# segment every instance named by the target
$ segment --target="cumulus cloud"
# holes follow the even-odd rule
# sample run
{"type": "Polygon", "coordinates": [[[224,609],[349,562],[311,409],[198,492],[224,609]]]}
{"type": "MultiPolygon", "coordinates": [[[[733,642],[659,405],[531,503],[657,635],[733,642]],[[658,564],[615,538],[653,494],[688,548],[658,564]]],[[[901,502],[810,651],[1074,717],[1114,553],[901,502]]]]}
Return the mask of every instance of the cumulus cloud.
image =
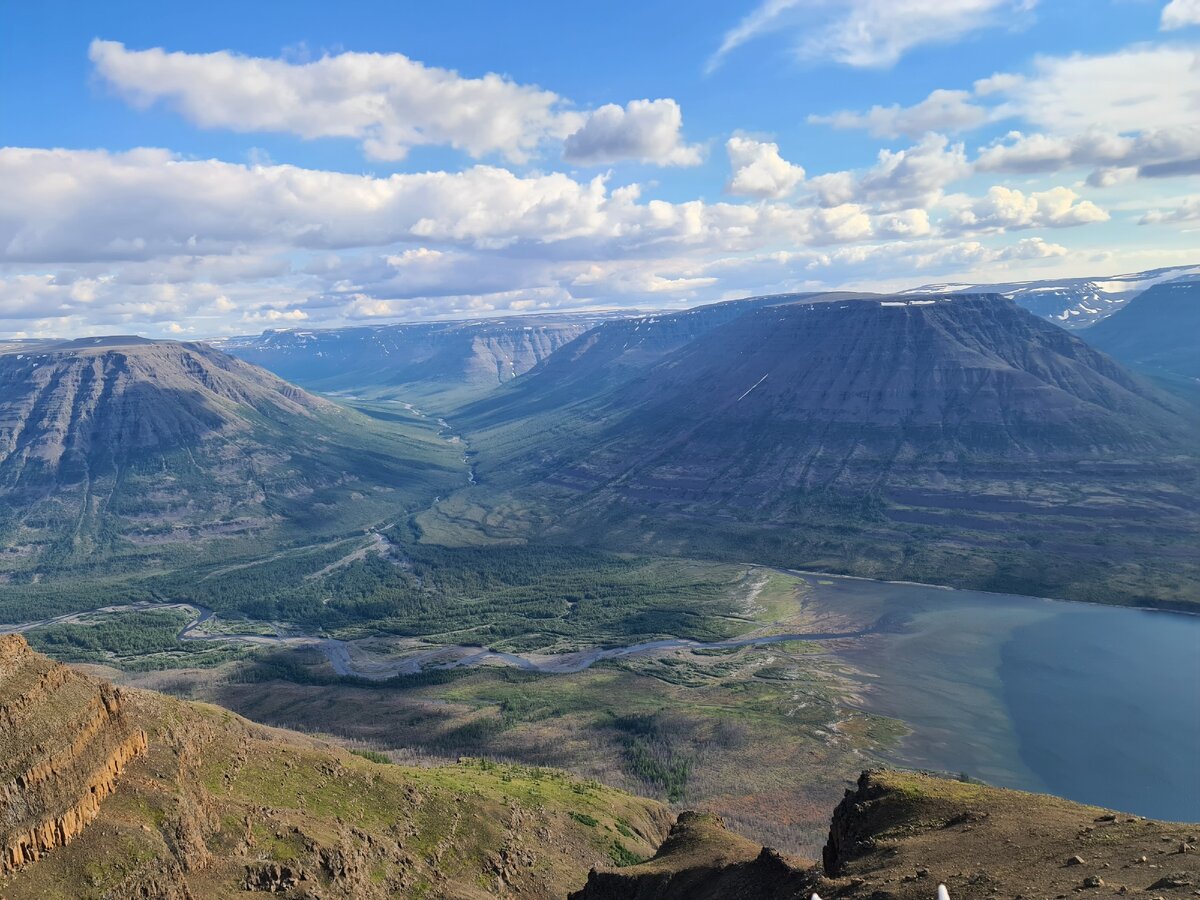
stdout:
{"type": "Polygon", "coordinates": [[[755,39],[772,32],[785,31],[795,39],[797,53],[804,58],[830,60],[857,67],[885,67],[896,63],[908,50],[921,45],[952,42],[980,29],[1011,24],[1016,16],[1034,9],[1038,0],[836,0],[765,0],[725,35],[706,67],[710,72],[719,67],[729,53],[755,39]]]}
{"type": "Polygon", "coordinates": [[[1172,30],[1182,28],[1191,25],[1200,25],[1200,0],[1170,0],[1161,14],[1161,29],[1166,30],[1172,30]]]}
{"type": "Polygon", "coordinates": [[[892,138],[903,136],[915,138],[929,132],[956,132],[974,129],[989,120],[989,113],[973,101],[969,91],[937,89],[917,104],[906,107],[895,104],[888,106],[876,105],[866,112],[841,111],[828,115],[809,115],[808,122],[812,124],[824,124],[839,129],[862,129],[877,137],[892,138]]]}
{"type": "Polygon", "coordinates": [[[964,231],[1012,230],[1040,227],[1069,227],[1107,221],[1110,215],[1090,201],[1080,199],[1077,193],[1065,187],[1027,194],[1019,190],[1002,186],[993,186],[984,197],[967,201],[953,217],[953,224],[964,231]]]}
{"type": "Polygon", "coordinates": [[[479,165],[457,173],[433,172],[376,177],[305,169],[186,159],[155,148],[121,152],[0,148],[0,279],[5,277],[0,323],[34,318],[63,333],[85,327],[162,331],[171,322],[215,330],[297,321],[330,322],[371,315],[424,316],[512,309],[531,301],[545,308],[588,302],[601,289],[692,297],[712,285],[701,269],[713,257],[786,247],[823,246],[880,239],[917,239],[929,234],[928,220],[912,212],[882,212],[853,202],[821,209],[767,201],[752,205],[644,199],[637,185],[610,187],[605,176],[581,181],[560,173],[519,176],[505,169],[479,165]],[[578,276],[597,267],[611,274],[589,287],[578,276]]]}
{"type": "Polygon", "coordinates": [[[1047,173],[1079,168],[1093,168],[1087,182],[1093,187],[1112,186],[1133,177],[1175,177],[1194,174],[1200,169],[1200,156],[1194,151],[1200,140],[1197,99],[1200,95],[1200,51],[1186,45],[1138,45],[1110,53],[1038,57],[1027,73],[1001,73],[976,81],[970,90],[936,90],[914,106],[876,106],[864,112],[846,110],[808,118],[811,123],[865,130],[879,137],[917,136],[928,131],[947,132],[966,131],[1001,120],[1019,120],[1026,124],[980,149],[975,165],[980,172],[1047,173]]]}
{"type": "Polygon", "coordinates": [[[98,75],[121,96],[142,107],[163,101],[197,126],[248,132],[282,132],[306,138],[337,137],[357,139],[369,157],[386,160],[402,159],[412,146],[450,145],[478,158],[495,152],[515,161],[524,160],[544,139],[565,137],[578,127],[580,114],[564,109],[564,101],[553,92],[517,83],[495,73],[469,79],[454,71],[426,66],[401,54],[343,53],[304,63],[242,56],[226,51],[201,54],[167,52],[161,49],[130,50],[117,41],[93,40],[89,53],[98,75]]]}
{"type": "Polygon", "coordinates": [[[685,144],[682,139],[682,112],[673,99],[632,100],[624,107],[614,104],[605,105],[590,113],[580,128],[566,137],[563,155],[567,161],[591,165],[633,160],[667,166],[693,166],[703,161],[700,147],[685,144]]]}
{"type": "Polygon", "coordinates": [[[735,135],[727,141],[726,146],[732,173],[725,190],[733,195],[771,199],[780,199],[790,194],[805,178],[805,171],[801,166],[795,165],[782,158],[777,144],[735,135]]]}
{"type": "Polygon", "coordinates": [[[928,207],[936,203],[946,186],[967,176],[972,172],[963,144],[952,144],[945,135],[929,134],[913,146],[899,151],[880,150],[877,165],[862,173],[846,172],[828,173],[811,179],[808,183],[822,204],[828,206],[854,202],[879,204],[885,208],[928,207]]]}

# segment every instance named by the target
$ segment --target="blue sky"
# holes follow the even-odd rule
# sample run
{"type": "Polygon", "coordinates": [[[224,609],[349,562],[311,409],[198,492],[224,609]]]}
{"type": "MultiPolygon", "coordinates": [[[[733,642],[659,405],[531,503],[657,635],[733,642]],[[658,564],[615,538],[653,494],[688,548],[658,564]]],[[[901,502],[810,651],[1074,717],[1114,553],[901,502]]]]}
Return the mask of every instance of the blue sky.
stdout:
{"type": "Polygon", "coordinates": [[[1200,262],[1200,0],[765,0],[677,3],[349,3],[231,4],[27,4],[9,11],[0,54],[0,333],[73,335],[119,331],[200,336],[284,327],[608,306],[677,307],[750,293],[841,286],[891,288],[925,283],[1091,275],[1200,262]]]}

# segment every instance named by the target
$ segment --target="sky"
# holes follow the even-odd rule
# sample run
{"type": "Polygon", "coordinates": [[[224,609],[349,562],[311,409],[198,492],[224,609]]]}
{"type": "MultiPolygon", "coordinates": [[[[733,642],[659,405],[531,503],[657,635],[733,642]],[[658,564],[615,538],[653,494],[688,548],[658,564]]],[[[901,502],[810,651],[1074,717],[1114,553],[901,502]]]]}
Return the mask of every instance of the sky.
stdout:
{"type": "Polygon", "coordinates": [[[969,283],[1106,275],[1200,262],[1200,0],[610,0],[604,3],[361,0],[191,4],[47,2],[6,5],[0,37],[0,337],[36,337],[129,333],[200,338],[265,330],[597,308],[677,308],[748,295],[841,287],[886,290],[940,282],[969,283]]]}

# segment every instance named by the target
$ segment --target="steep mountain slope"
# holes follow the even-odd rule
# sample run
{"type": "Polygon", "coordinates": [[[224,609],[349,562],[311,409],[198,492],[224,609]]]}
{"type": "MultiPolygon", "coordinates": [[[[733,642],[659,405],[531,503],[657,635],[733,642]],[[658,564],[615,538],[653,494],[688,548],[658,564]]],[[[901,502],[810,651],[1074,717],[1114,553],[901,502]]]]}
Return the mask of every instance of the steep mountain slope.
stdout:
{"type": "Polygon", "coordinates": [[[647,855],[661,839],[667,819],[659,804],[550,771],[465,761],[453,767],[411,768],[368,761],[319,740],[256,725],[217,707],[183,702],[148,692],[113,689],[30,651],[21,637],[0,638],[0,776],[0,894],[10,900],[154,897],[164,900],[204,900],[264,891],[294,897],[560,897],[582,885],[595,860],[647,855]]]}
{"type": "Polygon", "coordinates": [[[224,339],[216,344],[223,350],[311,389],[388,396],[402,392],[405,399],[480,394],[525,373],[560,347],[605,319],[594,314],[566,314],[558,316],[534,316],[433,323],[417,323],[316,330],[293,329],[268,331],[259,336],[224,339]]]}
{"type": "Polygon", "coordinates": [[[683,813],[655,857],[647,863],[617,871],[593,871],[585,888],[571,896],[573,900],[718,900],[743,897],[764,900],[805,900],[815,891],[822,897],[933,900],[941,883],[955,900],[1002,896],[1054,897],[1144,893],[1163,897],[1188,895],[1200,885],[1200,854],[1196,850],[1197,826],[1161,823],[1047,797],[911,773],[866,771],[834,812],[821,867],[790,859],[730,834],[715,817],[683,813]]]}
{"type": "Polygon", "coordinates": [[[128,338],[89,339],[0,355],[0,547],[4,548],[0,572],[50,574],[58,567],[140,557],[143,565],[184,543],[192,560],[211,542],[227,537],[271,542],[361,526],[419,502],[466,477],[452,449],[412,440],[396,430],[318,398],[258,368],[203,345],[128,338]]]}
{"type": "Polygon", "coordinates": [[[1200,380],[1200,277],[1181,279],[1152,287],[1134,299],[1117,314],[1082,332],[1081,336],[1091,344],[1128,366],[1144,373],[1169,379],[1200,380]]]}
{"type": "Polygon", "coordinates": [[[809,300],[752,309],[646,366],[614,376],[610,365],[584,379],[562,378],[557,359],[466,411],[462,420],[480,449],[478,503],[504,505],[495,495],[511,492],[551,519],[542,533],[628,545],[699,546],[718,553],[769,553],[763,561],[930,579],[942,577],[975,587],[1080,593],[1078,585],[1027,571],[1043,553],[1036,546],[1051,539],[1068,558],[1102,560],[1081,540],[1098,518],[1158,529],[1165,545],[1197,533],[1195,456],[1198,445],[1195,412],[1073,336],[999,297],[967,295],[910,299],[809,300]]]}
{"type": "Polygon", "coordinates": [[[1180,266],[1114,276],[989,284],[931,284],[904,292],[913,295],[953,293],[994,293],[1003,295],[1034,314],[1070,329],[1084,329],[1114,314],[1141,292],[1155,285],[1200,272],[1200,266],[1180,266]]]}

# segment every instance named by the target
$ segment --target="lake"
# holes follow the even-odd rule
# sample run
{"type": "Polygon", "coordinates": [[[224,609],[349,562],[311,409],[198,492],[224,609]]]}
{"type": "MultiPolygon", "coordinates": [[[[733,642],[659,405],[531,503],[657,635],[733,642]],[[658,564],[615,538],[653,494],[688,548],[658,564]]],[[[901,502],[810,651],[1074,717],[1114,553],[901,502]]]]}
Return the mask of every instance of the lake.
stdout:
{"type": "Polygon", "coordinates": [[[1073,800],[1162,819],[1200,822],[1200,617],[1006,595],[808,575],[805,602],[816,608],[849,612],[866,620],[881,614],[902,623],[894,632],[876,635],[836,651],[865,684],[864,701],[869,711],[902,719],[914,729],[892,759],[901,764],[967,774],[996,785],[1056,794],[1073,800]]]}

